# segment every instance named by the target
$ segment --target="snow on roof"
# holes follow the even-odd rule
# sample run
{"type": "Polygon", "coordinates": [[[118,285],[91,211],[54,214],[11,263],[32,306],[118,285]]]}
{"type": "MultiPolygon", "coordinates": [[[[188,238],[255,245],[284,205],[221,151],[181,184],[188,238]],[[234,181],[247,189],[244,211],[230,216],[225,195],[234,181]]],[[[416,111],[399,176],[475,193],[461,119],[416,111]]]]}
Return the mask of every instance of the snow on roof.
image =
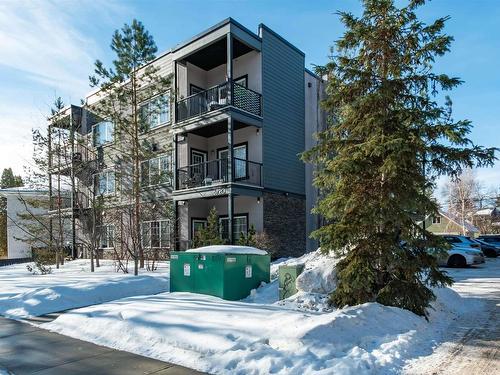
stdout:
{"type": "Polygon", "coordinates": [[[267,255],[268,253],[264,250],[263,250],[248,246],[221,245],[215,245],[211,246],[208,246],[186,250],[186,252],[195,253],[231,254],[240,254],[261,255],[267,255]]]}
{"type": "Polygon", "coordinates": [[[24,187],[20,187],[10,188],[0,189],[0,194],[48,194],[48,190],[43,189],[39,189],[27,186],[22,186],[24,187]]]}
{"type": "Polygon", "coordinates": [[[489,207],[491,208],[484,208],[479,210],[475,212],[475,215],[480,216],[489,216],[493,215],[496,209],[497,208],[493,208],[489,207]]]}

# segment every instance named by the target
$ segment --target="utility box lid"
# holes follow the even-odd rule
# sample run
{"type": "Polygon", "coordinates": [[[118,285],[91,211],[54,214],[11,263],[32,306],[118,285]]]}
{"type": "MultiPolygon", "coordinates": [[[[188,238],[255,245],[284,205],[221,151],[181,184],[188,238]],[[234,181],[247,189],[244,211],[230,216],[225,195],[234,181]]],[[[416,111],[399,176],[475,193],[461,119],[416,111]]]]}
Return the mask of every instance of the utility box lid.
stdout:
{"type": "Polygon", "coordinates": [[[211,245],[213,246],[208,246],[192,249],[186,250],[186,253],[194,253],[217,254],[229,254],[252,255],[267,255],[268,253],[264,250],[263,250],[248,246],[219,245],[211,245]]]}

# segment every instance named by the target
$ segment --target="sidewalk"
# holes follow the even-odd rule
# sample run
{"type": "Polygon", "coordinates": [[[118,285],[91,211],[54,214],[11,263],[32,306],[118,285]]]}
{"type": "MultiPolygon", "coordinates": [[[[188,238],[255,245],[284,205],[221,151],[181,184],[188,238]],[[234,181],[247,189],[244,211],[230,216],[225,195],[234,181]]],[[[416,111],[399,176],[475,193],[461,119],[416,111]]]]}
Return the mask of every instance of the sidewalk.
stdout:
{"type": "Polygon", "coordinates": [[[469,316],[460,317],[448,327],[449,335],[446,341],[437,347],[432,355],[419,359],[405,371],[405,375],[469,375],[500,374],[500,258],[488,259],[485,265],[471,267],[464,269],[451,269],[447,270],[455,280],[454,289],[464,297],[484,300],[484,307],[479,313],[469,316]]]}
{"type": "Polygon", "coordinates": [[[49,375],[91,374],[95,375],[102,374],[112,375],[143,374],[168,375],[189,375],[202,374],[196,371],[176,365],[137,355],[100,346],[47,331],[28,324],[0,317],[0,369],[5,368],[16,375],[29,374],[49,375]]]}

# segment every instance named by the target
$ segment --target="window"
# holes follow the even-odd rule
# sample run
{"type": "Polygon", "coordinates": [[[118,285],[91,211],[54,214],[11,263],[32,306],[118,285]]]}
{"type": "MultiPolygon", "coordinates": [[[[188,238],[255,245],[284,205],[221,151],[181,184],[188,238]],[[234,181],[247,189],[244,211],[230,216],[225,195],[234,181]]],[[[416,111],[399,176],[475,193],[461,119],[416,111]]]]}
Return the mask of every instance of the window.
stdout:
{"type": "Polygon", "coordinates": [[[194,95],[204,91],[204,89],[193,84],[190,84],[190,95],[194,95]]]}
{"type": "Polygon", "coordinates": [[[154,128],[159,126],[170,121],[170,96],[167,92],[167,94],[160,95],[144,104],[140,107],[141,118],[144,123],[146,127],[146,130],[154,128]]]}
{"type": "Polygon", "coordinates": [[[451,244],[456,243],[454,244],[458,243],[460,243],[463,242],[459,239],[461,238],[450,236],[445,236],[444,238],[447,242],[451,244]]]}
{"type": "MultiPolygon", "coordinates": [[[[241,236],[242,233],[246,235],[248,226],[247,225],[247,215],[240,215],[234,216],[233,223],[233,241],[237,241],[241,236]]],[[[219,219],[220,231],[221,236],[224,240],[229,238],[229,217],[220,217],[219,219]]]]}
{"type": "Polygon", "coordinates": [[[112,168],[101,172],[95,175],[95,179],[97,195],[109,195],[115,193],[115,172],[112,168]]]}
{"type": "Polygon", "coordinates": [[[157,221],[149,221],[141,223],[141,230],[142,236],[141,236],[143,248],[165,248],[170,247],[170,220],[159,220],[157,221]]]}
{"type": "Polygon", "coordinates": [[[109,225],[104,225],[100,227],[100,248],[103,249],[114,248],[115,226],[112,224],[107,224],[109,225]]]}
{"type": "Polygon", "coordinates": [[[441,216],[433,216],[433,224],[440,224],[441,222],[441,216]]]}
{"type": "Polygon", "coordinates": [[[160,156],[141,162],[141,186],[145,187],[149,186],[153,186],[163,184],[172,185],[172,170],[171,157],[169,154],[160,156]]]}
{"type": "Polygon", "coordinates": [[[192,219],[191,224],[192,227],[191,232],[192,237],[190,238],[194,239],[201,229],[205,228],[207,224],[207,220],[205,219],[192,219]]]}
{"type": "Polygon", "coordinates": [[[234,78],[234,83],[235,83],[242,86],[246,88],[248,87],[248,75],[244,75],[244,76],[239,77],[235,79],[234,78]]]}
{"type": "Polygon", "coordinates": [[[92,130],[93,132],[93,142],[94,146],[101,146],[107,143],[113,142],[114,136],[114,124],[108,121],[104,121],[94,125],[92,130]]]}

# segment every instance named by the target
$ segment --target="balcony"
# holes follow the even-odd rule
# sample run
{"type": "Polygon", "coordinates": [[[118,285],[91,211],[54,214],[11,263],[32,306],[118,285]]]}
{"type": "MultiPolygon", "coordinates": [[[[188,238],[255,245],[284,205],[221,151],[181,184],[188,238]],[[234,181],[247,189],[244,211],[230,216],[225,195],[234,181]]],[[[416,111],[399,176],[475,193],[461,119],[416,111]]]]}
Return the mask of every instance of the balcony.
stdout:
{"type": "MultiPolygon", "coordinates": [[[[95,160],[97,156],[95,152],[87,146],[82,144],[76,144],[75,146],[73,156],[71,153],[71,145],[55,145],[51,151],[51,161],[50,172],[55,173],[66,174],[72,166],[75,168],[87,163],[95,160]]],[[[75,170],[79,172],[79,167],[75,170]]]]}
{"type": "Polygon", "coordinates": [[[176,106],[177,122],[179,122],[212,111],[226,107],[230,105],[257,116],[262,116],[262,95],[241,85],[234,82],[232,84],[232,103],[229,103],[228,97],[229,82],[225,82],[221,84],[190,96],[177,102],[176,106]]]}
{"type": "MultiPolygon", "coordinates": [[[[177,185],[179,190],[210,186],[214,186],[230,182],[229,175],[228,159],[216,159],[210,161],[186,166],[178,169],[177,178],[177,185]]],[[[244,159],[233,158],[233,182],[262,187],[262,164],[244,159]]]]}
{"type": "Polygon", "coordinates": [[[76,192],[75,197],[75,202],[73,202],[71,196],[67,194],[59,196],[52,196],[50,199],[50,204],[49,213],[54,213],[60,211],[69,212],[73,209],[77,210],[78,209],[82,210],[87,209],[91,207],[91,202],[88,196],[80,192],[76,192]],[[73,208],[73,203],[75,204],[73,208]]]}

